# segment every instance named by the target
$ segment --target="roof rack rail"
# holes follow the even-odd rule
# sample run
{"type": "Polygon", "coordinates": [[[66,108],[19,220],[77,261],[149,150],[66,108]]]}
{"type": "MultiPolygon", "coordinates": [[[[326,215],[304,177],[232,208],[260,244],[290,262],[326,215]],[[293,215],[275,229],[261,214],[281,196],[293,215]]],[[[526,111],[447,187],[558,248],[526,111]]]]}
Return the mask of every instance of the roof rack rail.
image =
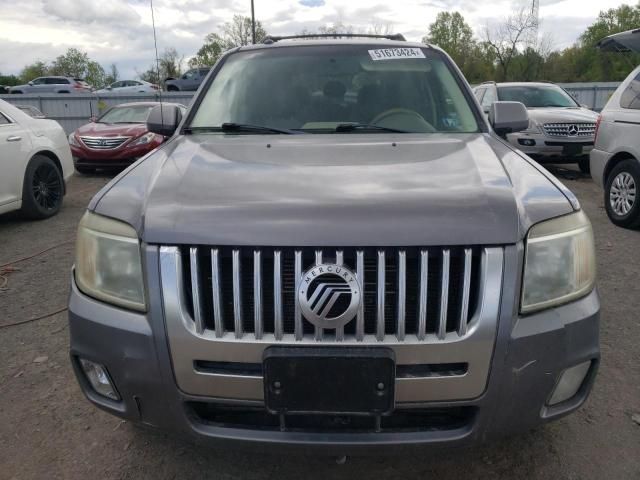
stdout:
{"type": "Polygon", "coordinates": [[[496,82],[494,81],[485,81],[481,83],[482,85],[485,84],[496,84],[496,82]]]}
{"type": "Polygon", "coordinates": [[[396,41],[406,41],[405,37],[401,34],[378,35],[372,34],[362,34],[340,33],[330,33],[328,34],[305,34],[285,36],[273,36],[269,35],[265,37],[262,43],[265,44],[272,44],[281,40],[298,39],[334,38],[335,39],[343,37],[350,38],[374,38],[391,40],[396,41]]]}

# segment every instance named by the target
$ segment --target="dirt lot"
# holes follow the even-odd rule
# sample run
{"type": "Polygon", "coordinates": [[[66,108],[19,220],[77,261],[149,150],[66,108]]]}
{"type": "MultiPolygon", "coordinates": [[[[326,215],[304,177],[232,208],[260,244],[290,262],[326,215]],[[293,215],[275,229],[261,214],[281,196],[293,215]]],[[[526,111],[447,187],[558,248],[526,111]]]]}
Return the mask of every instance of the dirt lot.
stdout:
{"type": "Polygon", "coordinates": [[[580,199],[594,225],[598,250],[599,286],[603,304],[601,332],[602,364],[595,388],[585,407],[575,414],[543,428],[501,442],[466,450],[397,458],[354,458],[339,466],[333,459],[258,455],[193,446],[163,435],[140,430],[94,408],[86,401],[77,386],[68,361],[68,332],[65,308],[76,224],[91,196],[109,179],[104,176],[73,178],[62,214],[43,222],[26,222],[12,215],[0,216],[0,417],[0,479],[152,478],[157,479],[221,478],[264,479],[352,478],[489,479],[640,479],[640,322],[637,315],[640,305],[640,233],[613,227],[604,214],[601,193],[589,179],[561,170],[556,172],[580,199]]]}

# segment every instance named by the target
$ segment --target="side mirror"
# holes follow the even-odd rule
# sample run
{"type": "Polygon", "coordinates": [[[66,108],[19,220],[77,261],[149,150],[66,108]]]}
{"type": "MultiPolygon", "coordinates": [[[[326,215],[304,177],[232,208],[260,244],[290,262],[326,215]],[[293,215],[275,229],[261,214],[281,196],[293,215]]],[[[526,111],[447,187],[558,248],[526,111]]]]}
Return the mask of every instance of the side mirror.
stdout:
{"type": "Polygon", "coordinates": [[[33,81],[29,81],[28,84],[29,86],[33,86],[34,85],[33,81]]]}
{"type": "Polygon", "coordinates": [[[164,104],[153,107],[147,119],[147,129],[151,132],[168,137],[173,135],[175,132],[182,119],[182,114],[179,108],[175,105],[168,105],[164,104]]]}
{"type": "Polygon", "coordinates": [[[491,105],[489,113],[489,122],[497,134],[502,137],[509,133],[519,132],[527,129],[529,124],[529,119],[527,110],[524,104],[520,102],[506,101],[496,101],[491,105]]]}

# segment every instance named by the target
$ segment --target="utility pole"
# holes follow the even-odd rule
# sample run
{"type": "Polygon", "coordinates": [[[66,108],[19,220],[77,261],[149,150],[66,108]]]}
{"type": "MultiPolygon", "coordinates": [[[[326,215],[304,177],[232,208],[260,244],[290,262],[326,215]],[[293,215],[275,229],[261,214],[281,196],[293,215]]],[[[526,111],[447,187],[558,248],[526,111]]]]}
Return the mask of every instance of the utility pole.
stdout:
{"type": "Polygon", "coordinates": [[[538,41],[539,17],[539,0],[532,0],[531,4],[530,17],[532,21],[532,27],[529,31],[527,35],[526,44],[527,47],[534,49],[537,47],[538,41]]]}
{"type": "Polygon", "coordinates": [[[251,0],[251,12],[252,32],[252,43],[255,44],[256,42],[256,34],[255,21],[254,4],[254,0],[251,0]]]}

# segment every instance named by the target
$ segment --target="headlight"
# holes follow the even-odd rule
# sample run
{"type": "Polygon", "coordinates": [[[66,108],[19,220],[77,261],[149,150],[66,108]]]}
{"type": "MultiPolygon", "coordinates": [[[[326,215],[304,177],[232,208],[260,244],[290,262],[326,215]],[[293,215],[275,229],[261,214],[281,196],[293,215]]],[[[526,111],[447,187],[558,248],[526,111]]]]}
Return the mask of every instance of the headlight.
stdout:
{"type": "Polygon", "coordinates": [[[87,211],[82,218],[78,230],[75,272],[76,282],[80,290],[92,297],[127,308],[142,311],[146,310],[144,287],[139,240],[136,231],[130,226],[124,223],[91,213],[87,211]]]}
{"type": "Polygon", "coordinates": [[[68,143],[71,145],[76,146],[80,146],[75,136],[75,132],[72,132],[68,137],[68,143]]]}
{"type": "Polygon", "coordinates": [[[521,312],[528,313],[571,301],[589,293],[594,287],[596,274],[594,241],[591,225],[585,214],[581,211],[576,213],[560,217],[534,225],[529,231],[526,242],[525,264],[522,289],[521,312]]]}
{"type": "Polygon", "coordinates": [[[144,145],[150,143],[155,140],[157,134],[150,132],[141,136],[135,140],[129,145],[131,146],[135,146],[144,145]]]}
{"type": "Polygon", "coordinates": [[[532,134],[541,133],[541,132],[540,128],[536,122],[531,119],[529,119],[529,124],[526,130],[525,130],[521,133],[527,133],[532,134]]]}

